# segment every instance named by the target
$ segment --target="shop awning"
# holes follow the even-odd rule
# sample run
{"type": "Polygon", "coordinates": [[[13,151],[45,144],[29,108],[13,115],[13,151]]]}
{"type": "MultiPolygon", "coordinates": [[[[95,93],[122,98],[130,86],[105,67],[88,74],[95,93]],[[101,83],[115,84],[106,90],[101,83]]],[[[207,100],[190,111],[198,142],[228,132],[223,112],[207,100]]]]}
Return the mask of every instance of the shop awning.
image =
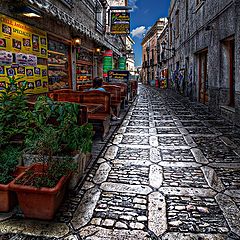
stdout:
{"type": "Polygon", "coordinates": [[[66,24],[72,27],[77,30],[80,34],[84,34],[85,35],[96,42],[97,43],[102,45],[109,49],[113,50],[117,55],[122,56],[122,54],[117,48],[113,46],[113,44],[109,42],[102,36],[93,31],[83,24],[72,17],[61,9],[56,6],[51,2],[47,0],[27,0],[29,3],[48,13],[57,18],[66,24]]]}

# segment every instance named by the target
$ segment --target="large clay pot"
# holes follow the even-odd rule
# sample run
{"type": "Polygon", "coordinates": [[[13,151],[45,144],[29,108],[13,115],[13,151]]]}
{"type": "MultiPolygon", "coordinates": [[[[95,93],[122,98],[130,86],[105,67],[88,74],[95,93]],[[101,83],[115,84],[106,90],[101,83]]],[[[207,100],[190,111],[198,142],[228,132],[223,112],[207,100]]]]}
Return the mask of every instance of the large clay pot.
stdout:
{"type": "MultiPolygon", "coordinates": [[[[10,183],[10,189],[16,192],[18,197],[19,205],[24,214],[25,217],[46,220],[51,220],[54,216],[63,199],[70,174],[61,178],[55,187],[51,188],[41,187],[43,188],[38,188],[24,184],[18,184],[15,182],[28,176],[24,173],[18,176],[15,180],[10,183]]],[[[29,171],[32,171],[37,174],[42,173],[44,164],[36,163],[29,168],[29,171]]]]}
{"type": "MultiPolygon", "coordinates": [[[[17,196],[15,192],[9,190],[10,183],[7,184],[0,184],[0,212],[7,212],[11,210],[17,203],[17,196]]],[[[27,169],[26,167],[17,167],[16,171],[13,174],[14,177],[16,177],[27,169]]]]}

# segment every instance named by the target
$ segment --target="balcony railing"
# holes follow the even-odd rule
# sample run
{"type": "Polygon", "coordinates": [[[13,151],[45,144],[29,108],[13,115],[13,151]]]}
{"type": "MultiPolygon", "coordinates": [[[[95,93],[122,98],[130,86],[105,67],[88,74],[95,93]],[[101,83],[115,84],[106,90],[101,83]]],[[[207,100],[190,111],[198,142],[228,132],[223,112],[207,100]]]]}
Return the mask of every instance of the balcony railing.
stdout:
{"type": "Polygon", "coordinates": [[[96,31],[97,31],[102,34],[104,33],[104,26],[98,21],[96,21],[96,31]]]}
{"type": "Polygon", "coordinates": [[[150,65],[153,66],[154,64],[154,59],[150,59],[150,65]]]}
{"type": "Polygon", "coordinates": [[[68,7],[71,8],[73,7],[74,1],[72,0],[59,0],[68,7]]]}

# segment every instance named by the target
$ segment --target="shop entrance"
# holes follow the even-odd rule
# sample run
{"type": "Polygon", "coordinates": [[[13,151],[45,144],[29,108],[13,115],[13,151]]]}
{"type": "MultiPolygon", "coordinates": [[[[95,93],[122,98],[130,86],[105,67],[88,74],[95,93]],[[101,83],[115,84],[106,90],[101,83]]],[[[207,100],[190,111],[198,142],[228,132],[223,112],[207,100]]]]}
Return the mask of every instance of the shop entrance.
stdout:
{"type": "Polygon", "coordinates": [[[199,58],[198,71],[199,92],[199,101],[204,104],[208,104],[209,97],[208,96],[208,66],[207,68],[208,60],[208,51],[206,50],[202,51],[204,52],[199,53],[198,58],[199,58]]]}

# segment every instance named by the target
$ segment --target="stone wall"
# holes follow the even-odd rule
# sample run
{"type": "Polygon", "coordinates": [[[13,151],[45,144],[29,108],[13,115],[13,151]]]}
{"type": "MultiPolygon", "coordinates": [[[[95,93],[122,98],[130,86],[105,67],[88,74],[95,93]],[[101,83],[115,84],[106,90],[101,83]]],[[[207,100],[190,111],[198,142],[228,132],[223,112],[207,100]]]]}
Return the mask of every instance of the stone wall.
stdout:
{"type": "MultiPolygon", "coordinates": [[[[187,60],[189,67],[185,79],[188,78],[191,66],[193,71],[192,74],[192,82],[187,84],[191,89],[184,90],[184,94],[191,91],[192,99],[197,101],[199,99],[198,64],[198,55],[202,50],[207,49],[208,51],[208,89],[209,101],[208,105],[210,110],[219,113],[222,105],[226,106],[229,101],[229,64],[226,58],[226,50],[223,41],[232,36],[235,40],[235,109],[233,109],[232,120],[240,119],[240,106],[239,102],[240,82],[240,58],[239,54],[240,46],[240,17],[239,19],[240,0],[235,1],[229,0],[206,0],[202,5],[197,7],[195,1],[189,0],[189,5],[188,14],[186,14],[186,10],[185,1],[172,1],[170,10],[169,11],[169,19],[173,26],[172,32],[174,37],[173,40],[173,46],[176,50],[175,54],[168,62],[168,66],[172,66],[172,72],[176,70],[176,63],[179,62],[180,68],[186,69],[187,60]],[[176,36],[176,16],[177,10],[179,13],[179,36],[176,36]]],[[[235,123],[240,124],[239,120],[235,123]]]]}

